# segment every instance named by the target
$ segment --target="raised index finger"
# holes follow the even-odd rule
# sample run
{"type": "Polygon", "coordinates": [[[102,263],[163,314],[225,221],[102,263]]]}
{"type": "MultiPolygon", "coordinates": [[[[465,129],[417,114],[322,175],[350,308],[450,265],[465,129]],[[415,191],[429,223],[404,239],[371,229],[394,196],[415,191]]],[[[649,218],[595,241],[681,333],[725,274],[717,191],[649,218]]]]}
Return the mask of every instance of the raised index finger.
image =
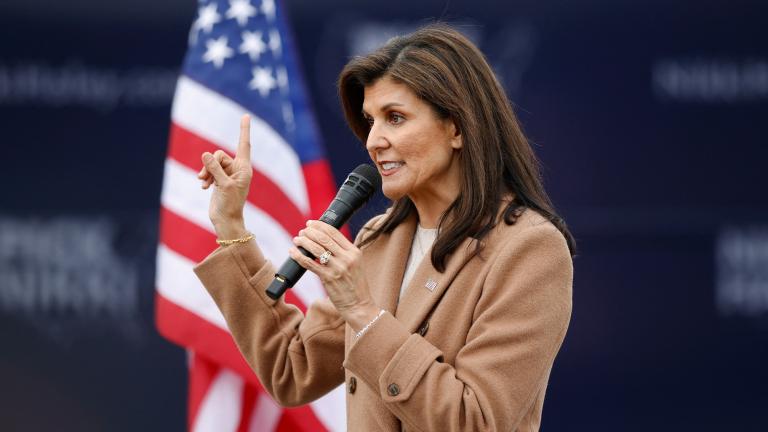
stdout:
{"type": "Polygon", "coordinates": [[[236,159],[240,159],[250,161],[251,146],[250,145],[250,117],[248,114],[244,114],[241,118],[240,129],[240,133],[239,142],[236,155],[235,154],[236,159]]]}

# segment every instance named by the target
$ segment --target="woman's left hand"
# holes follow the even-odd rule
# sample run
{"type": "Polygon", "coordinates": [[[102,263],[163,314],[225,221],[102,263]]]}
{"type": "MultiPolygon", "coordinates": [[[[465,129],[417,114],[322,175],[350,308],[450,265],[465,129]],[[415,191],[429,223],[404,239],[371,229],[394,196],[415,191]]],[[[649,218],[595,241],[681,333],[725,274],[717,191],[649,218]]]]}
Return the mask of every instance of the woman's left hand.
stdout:
{"type": "Polygon", "coordinates": [[[374,304],[367,284],[362,266],[361,251],[340,232],[335,228],[323,222],[311,220],[307,222],[307,227],[299,232],[298,236],[293,239],[295,246],[289,252],[290,256],[303,267],[317,275],[322,282],[331,300],[341,315],[354,330],[359,330],[379,313],[379,309],[374,304]],[[321,264],[317,261],[303,255],[296,247],[301,246],[318,258],[326,251],[330,251],[331,255],[326,264],[321,264]]]}

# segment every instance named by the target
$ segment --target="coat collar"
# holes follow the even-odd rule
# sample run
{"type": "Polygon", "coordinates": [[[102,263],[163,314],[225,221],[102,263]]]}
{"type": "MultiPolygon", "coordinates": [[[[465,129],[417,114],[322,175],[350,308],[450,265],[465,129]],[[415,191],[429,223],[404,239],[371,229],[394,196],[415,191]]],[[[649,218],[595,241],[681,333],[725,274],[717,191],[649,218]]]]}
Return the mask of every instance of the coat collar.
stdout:
{"type": "Polygon", "coordinates": [[[379,306],[394,314],[400,322],[404,324],[411,333],[415,332],[448,288],[459,270],[467,263],[475,246],[473,238],[464,239],[447,261],[445,271],[441,273],[433,267],[430,257],[431,249],[416,269],[398,305],[397,300],[417,225],[417,217],[413,214],[395,228],[389,235],[384,235],[371,244],[366,265],[368,281],[372,296],[379,306]]]}

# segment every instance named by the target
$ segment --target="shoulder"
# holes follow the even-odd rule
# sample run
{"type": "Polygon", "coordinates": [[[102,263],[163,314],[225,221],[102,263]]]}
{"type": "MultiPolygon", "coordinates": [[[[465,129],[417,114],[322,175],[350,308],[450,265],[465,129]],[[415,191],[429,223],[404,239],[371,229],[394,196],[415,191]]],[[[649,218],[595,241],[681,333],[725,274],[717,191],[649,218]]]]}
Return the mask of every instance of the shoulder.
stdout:
{"type": "Polygon", "coordinates": [[[480,310],[490,307],[498,301],[525,307],[529,311],[546,311],[558,324],[567,326],[572,305],[573,263],[566,239],[556,227],[538,212],[527,208],[514,224],[508,225],[501,221],[489,238],[489,271],[483,285],[483,293],[478,305],[480,310]]]}
{"type": "Polygon", "coordinates": [[[521,254],[531,254],[541,257],[548,257],[561,262],[571,262],[571,257],[567,242],[565,238],[555,225],[537,211],[528,208],[519,216],[514,224],[509,225],[503,221],[499,222],[493,231],[488,235],[485,247],[498,259],[505,260],[515,258],[519,259],[521,254]]]}

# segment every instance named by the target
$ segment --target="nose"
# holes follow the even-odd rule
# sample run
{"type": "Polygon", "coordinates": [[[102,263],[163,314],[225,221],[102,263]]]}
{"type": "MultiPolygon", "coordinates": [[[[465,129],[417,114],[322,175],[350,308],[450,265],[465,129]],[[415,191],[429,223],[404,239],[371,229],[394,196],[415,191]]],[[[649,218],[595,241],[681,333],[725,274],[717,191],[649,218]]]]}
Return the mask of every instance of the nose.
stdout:
{"type": "Polygon", "coordinates": [[[377,127],[378,122],[374,122],[368,134],[366,141],[366,148],[368,152],[372,155],[376,153],[376,152],[389,146],[389,143],[387,139],[384,135],[379,127],[377,127]]]}

